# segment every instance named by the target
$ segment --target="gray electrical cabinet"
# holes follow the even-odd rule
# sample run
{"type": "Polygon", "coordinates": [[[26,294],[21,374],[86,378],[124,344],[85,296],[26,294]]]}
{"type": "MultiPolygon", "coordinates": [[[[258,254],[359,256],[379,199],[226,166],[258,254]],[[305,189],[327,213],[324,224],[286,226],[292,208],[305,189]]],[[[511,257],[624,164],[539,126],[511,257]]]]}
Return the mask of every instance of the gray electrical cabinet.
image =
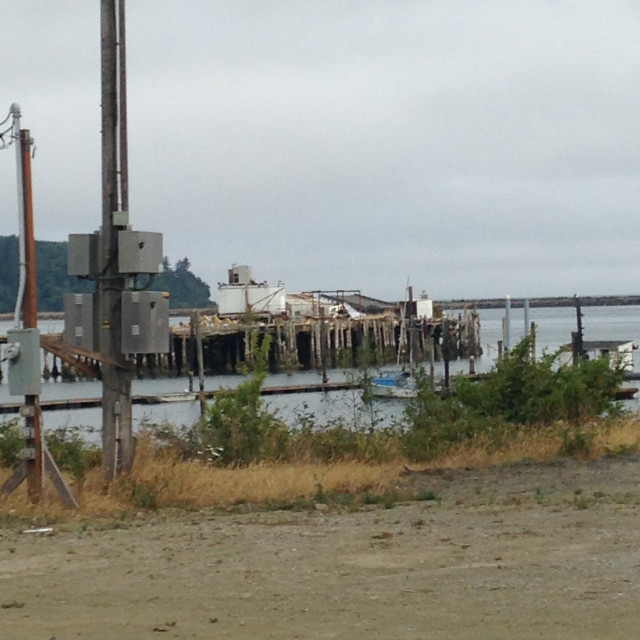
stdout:
{"type": "Polygon", "coordinates": [[[9,394],[22,396],[29,395],[40,395],[42,387],[40,347],[40,334],[38,329],[29,328],[27,329],[12,329],[7,331],[7,343],[5,347],[5,356],[9,363],[8,373],[9,383],[9,394]]]}
{"type": "Polygon", "coordinates": [[[96,233],[91,234],[70,234],[68,237],[68,274],[83,277],[95,279],[98,277],[100,270],[100,236],[96,233]]]}
{"type": "Polygon", "coordinates": [[[169,301],[163,292],[147,291],[123,291],[122,296],[122,350],[123,354],[148,353],[165,353],[169,351],[169,301]]]}
{"type": "Polygon", "coordinates": [[[99,346],[94,338],[98,336],[95,326],[95,322],[98,317],[97,309],[95,307],[97,300],[94,300],[94,294],[65,294],[64,299],[64,306],[65,322],[63,334],[63,341],[68,344],[87,349],[98,351],[99,346]]]}
{"type": "Polygon", "coordinates": [[[121,274],[150,274],[161,273],[163,269],[162,233],[121,230],[118,234],[118,269],[121,274]]]}

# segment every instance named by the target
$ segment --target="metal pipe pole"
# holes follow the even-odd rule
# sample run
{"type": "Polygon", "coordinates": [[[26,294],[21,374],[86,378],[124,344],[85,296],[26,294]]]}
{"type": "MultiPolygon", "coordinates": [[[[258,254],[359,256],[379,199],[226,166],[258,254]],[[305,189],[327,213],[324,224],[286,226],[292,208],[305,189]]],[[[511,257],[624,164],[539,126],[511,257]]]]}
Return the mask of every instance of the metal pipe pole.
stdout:
{"type": "Polygon", "coordinates": [[[506,353],[510,350],[511,342],[510,338],[511,328],[511,300],[510,295],[507,295],[505,301],[505,323],[504,348],[506,353]]]}
{"type": "Polygon", "coordinates": [[[24,202],[25,198],[24,187],[22,143],[21,141],[20,124],[21,112],[18,103],[13,103],[10,108],[10,112],[13,118],[13,128],[12,135],[15,139],[16,151],[17,181],[17,197],[19,228],[18,240],[19,262],[19,281],[14,316],[14,325],[17,329],[21,327],[21,314],[25,288],[26,284],[26,264],[25,247],[24,224],[25,207],[24,202]]]}

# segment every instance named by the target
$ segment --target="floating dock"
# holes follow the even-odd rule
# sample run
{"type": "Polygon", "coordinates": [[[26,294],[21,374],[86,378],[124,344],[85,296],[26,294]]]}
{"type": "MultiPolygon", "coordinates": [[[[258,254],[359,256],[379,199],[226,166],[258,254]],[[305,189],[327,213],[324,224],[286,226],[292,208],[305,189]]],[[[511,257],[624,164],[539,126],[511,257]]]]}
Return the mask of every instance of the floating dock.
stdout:
{"type": "MultiPolygon", "coordinates": [[[[208,400],[213,399],[216,395],[234,389],[222,389],[199,392],[184,392],[161,394],[155,394],[133,395],[132,404],[152,405],[157,404],[195,402],[203,398],[208,400]]],[[[260,390],[262,396],[318,392],[324,392],[355,389],[361,387],[359,382],[341,382],[265,387],[260,390]]],[[[43,411],[56,411],[89,408],[96,408],[102,406],[102,397],[93,397],[58,400],[42,400],[39,405],[43,411]]],[[[24,403],[17,402],[0,404],[0,415],[17,414],[24,403]]]]}

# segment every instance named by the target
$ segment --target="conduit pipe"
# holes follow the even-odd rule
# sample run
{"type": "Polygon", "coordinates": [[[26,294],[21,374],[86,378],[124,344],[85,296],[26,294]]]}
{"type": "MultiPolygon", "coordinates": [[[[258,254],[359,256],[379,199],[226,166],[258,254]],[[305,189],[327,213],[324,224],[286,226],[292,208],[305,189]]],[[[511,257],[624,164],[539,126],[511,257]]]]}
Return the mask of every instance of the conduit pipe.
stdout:
{"type": "Polygon", "coordinates": [[[10,112],[13,118],[13,134],[16,147],[17,175],[17,183],[19,226],[18,244],[19,252],[19,283],[14,316],[14,325],[17,329],[21,327],[21,313],[26,284],[26,253],[24,220],[25,214],[24,189],[22,158],[22,147],[20,135],[20,120],[21,114],[19,104],[13,103],[10,108],[10,112]]]}

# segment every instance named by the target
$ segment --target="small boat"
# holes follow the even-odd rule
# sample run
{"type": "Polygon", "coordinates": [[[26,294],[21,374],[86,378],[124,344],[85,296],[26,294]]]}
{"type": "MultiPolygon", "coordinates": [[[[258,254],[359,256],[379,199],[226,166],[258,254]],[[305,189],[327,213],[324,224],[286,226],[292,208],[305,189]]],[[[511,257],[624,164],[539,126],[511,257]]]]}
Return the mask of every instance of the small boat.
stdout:
{"type": "Polygon", "coordinates": [[[413,398],[417,396],[417,388],[415,379],[408,371],[396,371],[392,372],[385,372],[377,376],[371,378],[371,395],[379,397],[402,398],[413,398]]]}

